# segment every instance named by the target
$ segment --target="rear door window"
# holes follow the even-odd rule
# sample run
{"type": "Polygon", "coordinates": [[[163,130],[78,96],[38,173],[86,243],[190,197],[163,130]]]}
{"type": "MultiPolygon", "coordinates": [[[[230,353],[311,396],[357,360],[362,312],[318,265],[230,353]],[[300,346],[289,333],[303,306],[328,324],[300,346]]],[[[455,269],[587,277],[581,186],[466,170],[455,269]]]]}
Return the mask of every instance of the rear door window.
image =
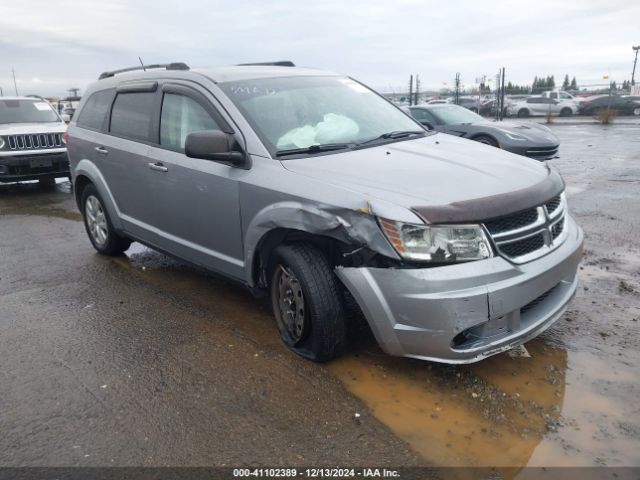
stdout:
{"type": "Polygon", "coordinates": [[[184,150],[186,138],[188,134],[199,131],[212,130],[220,130],[220,127],[203,106],[193,99],[185,95],[170,93],[165,93],[162,108],[160,124],[160,144],[175,149],[184,150]]]}
{"type": "MultiPolygon", "coordinates": [[[[76,124],[81,127],[97,130],[106,130],[108,115],[113,98],[114,90],[103,90],[94,93],[89,97],[78,118],[76,124]]],[[[71,109],[65,109],[62,113],[70,114],[66,111],[71,109]]]]}
{"type": "Polygon", "coordinates": [[[118,93],[112,108],[111,119],[110,132],[115,135],[126,137],[147,142],[152,141],[153,109],[156,96],[156,92],[133,92],[129,93],[118,93]]]}

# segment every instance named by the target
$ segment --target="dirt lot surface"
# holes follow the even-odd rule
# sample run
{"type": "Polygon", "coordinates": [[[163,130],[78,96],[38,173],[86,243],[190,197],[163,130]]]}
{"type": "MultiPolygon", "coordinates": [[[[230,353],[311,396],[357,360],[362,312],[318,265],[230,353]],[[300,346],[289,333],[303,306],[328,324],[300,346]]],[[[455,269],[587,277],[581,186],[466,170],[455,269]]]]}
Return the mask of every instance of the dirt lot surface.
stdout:
{"type": "Polygon", "coordinates": [[[562,320],[523,350],[497,356],[472,366],[448,366],[385,356],[368,336],[359,341],[345,358],[320,366],[295,357],[280,344],[268,305],[233,283],[198,270],[136,244],[121,258],[104,258],[93,253],[66,182],[49,192],[33,184],[0,186],[0,465],[89,466],[120,465],[328,465],[601,466],[640,466],[640,333],[640,125],[552,125],[561,140],[561,158],[552,161],[566,179],[570,209],[587,234],[578,294],[562,320]]]}

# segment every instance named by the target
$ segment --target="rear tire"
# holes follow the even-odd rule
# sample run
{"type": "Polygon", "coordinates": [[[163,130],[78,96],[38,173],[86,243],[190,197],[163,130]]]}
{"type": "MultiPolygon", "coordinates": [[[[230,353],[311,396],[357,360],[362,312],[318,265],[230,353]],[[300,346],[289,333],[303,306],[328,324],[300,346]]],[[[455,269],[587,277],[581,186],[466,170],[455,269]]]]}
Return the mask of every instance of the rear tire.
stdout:
{"type": "Polygon", "coordinates": [[[121,236],[115,231],[101,197],[94,185],[88,184],[82,192],[82,213],[86,230],[90,240],[95,249],[101,254],[109,256],[115,256],[120,254],[127,250],[132,242],[128,239],[121,236]]]}
{"type": "Polygon", "coordinates": [[[633,115],[638,116],[640,116],[640,107],[637,107],[633,109],[633,115]]]}
{"type": "Polygon", "coordinates": [[[495,147],[498,147],[498,143],[492,138],[488,136],[482,135],[481,135],[474,138],[473,139],[474,141],[495,147]]]}
{"type": "Polygon", "coordinates": [[[339,282],[328,260],[320,250],[308,243],[295,243],[276,247],[272,258],[270,272],[270,292],[273,311],[281,338],[288,348],[302,357],[318,362],[324,362],[338,357],[344,353],[346,342],[346,326],[342,293],[339,282]]]}
{"type": "Polygon", "coordinates": [[[521,109],[517,112],[517,116],[520,118],[524,118],[529,117],[530,113],[528,109],[524,108],[522,109],[521,109]]]}

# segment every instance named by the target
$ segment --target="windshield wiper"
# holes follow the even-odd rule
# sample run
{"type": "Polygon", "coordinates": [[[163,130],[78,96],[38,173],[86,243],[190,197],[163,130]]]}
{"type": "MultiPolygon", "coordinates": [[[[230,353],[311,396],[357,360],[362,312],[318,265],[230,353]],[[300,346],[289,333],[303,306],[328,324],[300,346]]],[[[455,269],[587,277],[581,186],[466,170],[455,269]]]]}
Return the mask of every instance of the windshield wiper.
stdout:
{"type": "Polygon", "coordinates": [[[428,133],[424,130],[409,130],[407,131],[395,131],[384,133],[374,138],[356,144],[357,147],[377,142],[383,140],[404,138],[413,135],[422,135],[428,133]]]}
{"type": "Polygon", "coordinates": [[[299,154],[312,153],[317,153],[352,148],[355,144],[345,143],[328,143],[326,144],[317,144],[307,147],[290,149],[280,150],[275,153],[276,156],[283,156],[299,154]]]}

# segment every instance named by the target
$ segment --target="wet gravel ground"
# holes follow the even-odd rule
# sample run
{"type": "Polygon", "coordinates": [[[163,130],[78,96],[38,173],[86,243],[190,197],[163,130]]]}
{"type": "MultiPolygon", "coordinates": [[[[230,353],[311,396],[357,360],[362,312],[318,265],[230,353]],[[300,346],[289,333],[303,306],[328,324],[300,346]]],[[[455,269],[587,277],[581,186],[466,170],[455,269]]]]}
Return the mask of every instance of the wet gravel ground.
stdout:
{"type": "Polygon", "coordinates": [[[320,366],[295,357],[280,345],[268,306],[238,286],[135,244],[124,257],[104,258],[93,253],[66,182],[47,192],[34,184],[0,185],[0,465],[162,465],[509,465],[640,466],[639,342],[640,286],[640,125],[551,124],[561,141],[561,158],[552,161],[566,179],[570,209],[587,234],[578,295],[561,321],[518,354],[502,354],[475,365],[454,367],[386,357],[366,334],[343,359],[320,366]]]}

